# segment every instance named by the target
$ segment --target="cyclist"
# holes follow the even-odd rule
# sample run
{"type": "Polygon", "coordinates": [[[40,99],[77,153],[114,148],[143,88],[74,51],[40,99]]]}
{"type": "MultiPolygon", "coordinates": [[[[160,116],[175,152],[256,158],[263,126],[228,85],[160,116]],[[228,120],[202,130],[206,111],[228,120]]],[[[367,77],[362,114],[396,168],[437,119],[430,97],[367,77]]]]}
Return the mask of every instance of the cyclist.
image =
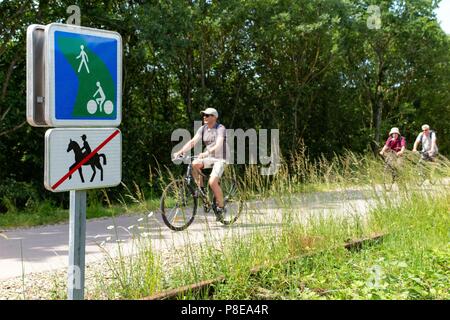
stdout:
{"type": "Polygon", "coordinates": [[[397,127],[393,127],[389,132],[389,136],[384,146],[380,152],[380,155],[384,155],[386,151],[394,151],[397,156],[402,156],[406,148],[406,142],[405,138],[400,135],[400,131],[397,127]]]}
{"type": "Polygon", "coordinates": [[[420,142],[422,146],[422,154],[421,156],[423,160],[430,161],[434,161],[434,159],[438,153],[438,148],[436,142],[436,133],[430,129],[429,125],[425,124],[422,127],[422,131],[417,137],[414,144],[412,152],[417,152],[417,148],[420,142]]]}
{"type": "Polygon", "coordinates": [[[219,115],[216,109],[212,108],[208,108],[201,112],[204,125],[200,127],[193,138],[182,147],[180,151],[173,154],[174,158],[178,157],[191,149],[201,140],[205,148],[204,152],[200,153],[197,158],[193,162],[193,175],[198,186],[203,188],[203,180],[200,173],[202,169],[206,169],[213,168],[208,182],[215,196],[218,216],[218,219],[224,212],[224,203],[223,194],[220,186],[219,181],[223,174],[226,162],[226,127],[217,122],[219,115]]]}

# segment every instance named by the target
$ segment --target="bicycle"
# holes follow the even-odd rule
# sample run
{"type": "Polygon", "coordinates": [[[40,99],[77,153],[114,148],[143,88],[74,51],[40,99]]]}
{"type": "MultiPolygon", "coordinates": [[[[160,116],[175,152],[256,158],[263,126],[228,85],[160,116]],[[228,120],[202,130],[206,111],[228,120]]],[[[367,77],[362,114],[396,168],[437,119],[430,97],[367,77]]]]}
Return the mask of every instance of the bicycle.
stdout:
{"type": "Polygon", "coordinates": [[[397,156],[395,152],[391,151],[386,151],[386,154],[382,157],[384,157],[384,161],[385,163],[383,171],[383,183],[386,191],[391,191],[396,181],[398,181],[399,176],[399,172],[396,164],[398,156],[397,156]]]}
{"type": "Polygon", "coordinates": [[[430,156],[428,152],[418,151],[420,158],[417,164],[416,168],[418,177],[417,182],[418,186],[422,186],[427,179],[431,185],[436,184],[438,176],[439,176],[439,172],[437,168],[438,164],[433,157],[430,156]]]}
{"type": "MultiPolygon", "coordinates": [[[[191,225],[194,220],[198,207],[198,199],[202,199],[203,208],[205,213],[209,213],[212,209],[218,221],[225,225],[232,225],[239,217],[243,207],[243,202],[240,198],[237,180],[236,180],[232,173],[222,176],[219,183],[223,192],[224,200],[223,214],[219,214],[217,211],[216,201],[215,197],[211,198],[208,194],[209,187],[204,189],[199,187],[195,182],[192,173],[192,161],[198,157],[179,157],[177,160],[190,160],[184,177],[173,181],[169,183],[163,192],[160,203],[160,207],[164,223],[171,229],[175,231],[180,231],[184,230],[191,225]]],[[[211,173],[211,169],[204,169],[200,173],[204,183],[206,178],[211,173]]]]}

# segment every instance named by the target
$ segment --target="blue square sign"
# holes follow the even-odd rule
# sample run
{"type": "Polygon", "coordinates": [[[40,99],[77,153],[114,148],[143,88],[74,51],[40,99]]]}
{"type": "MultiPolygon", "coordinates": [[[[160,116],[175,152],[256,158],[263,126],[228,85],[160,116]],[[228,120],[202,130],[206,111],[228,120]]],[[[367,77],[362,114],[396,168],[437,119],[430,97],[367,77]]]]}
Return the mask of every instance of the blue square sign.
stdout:
{"type": "Polygon", "coordinates": [[[121,121],[121,94],[122,72],[122,43],[120,34],[115,32],[63,24],[50,24],[45,27],[46,40],[45,49],[47,62],[46,69],[47,78],[46,85],[45,120],[51,126],[66,126],[77,127],[96,126],[111,127],[118,126],[121,121]]]}

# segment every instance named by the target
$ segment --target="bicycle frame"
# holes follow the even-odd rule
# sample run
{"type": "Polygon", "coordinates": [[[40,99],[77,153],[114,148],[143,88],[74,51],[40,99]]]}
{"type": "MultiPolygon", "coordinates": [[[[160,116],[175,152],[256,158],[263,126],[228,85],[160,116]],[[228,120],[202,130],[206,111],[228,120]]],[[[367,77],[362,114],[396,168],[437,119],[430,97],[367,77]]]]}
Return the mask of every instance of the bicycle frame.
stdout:
{"type": "MultiPolygon", "coordinates": [[[[191,161],[188,165],[186,173],[186,175],[184,178],[188,186],[194,197],[199,198],[201,198],[205,212],[209,212],[212,208],[214,209],[215,204],[210,201],[207,194],[202,190],[202,188],[197,185],[196,181],[194,181],[192,172],[193,172],[192,160],[196,159],[198,157],[189,157],[191,161]]],[[[200,171],[201,178],[204,179],[205,175],[201,172],[200,171]]]]}

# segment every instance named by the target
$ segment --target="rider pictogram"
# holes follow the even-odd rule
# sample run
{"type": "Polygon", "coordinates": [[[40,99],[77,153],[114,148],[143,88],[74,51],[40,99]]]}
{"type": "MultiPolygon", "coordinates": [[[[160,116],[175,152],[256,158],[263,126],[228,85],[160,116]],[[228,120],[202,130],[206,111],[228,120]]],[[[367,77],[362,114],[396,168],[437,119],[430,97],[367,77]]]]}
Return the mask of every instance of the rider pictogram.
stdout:
{"type": "Polygon", "coordinates": [[[87,104],[87,111],[91,114],[93,114],[97,112],[97,108],[98,106],[100,112],[103,112],[107,114],[111,114],[113,111],[114,106],[111,100],[106,100],[106,96],[100,82],[98,81],[97,80],[96,85],[98,88],[96,92],[95,92],[92,97],[96,99],[94,100],[89,100],[87,104]]]}
{"type": "MultiPolygon", "coordinates": [[[[93,155],[85,134],[84,133],[81,137],[83,141],[83,148],[75,141],[71,139],[70,140],[67,150],[67,152],[74,151],[75,161],[70,167],[69,170],[75,169],[76,167],[78,171],[83,184],[85,182],[82,170],[82,166],[90,165],[93,172],[90,181],[91,182],[93,181],[96,174],[96,168],[100,170],[100,180],[103,181],[103,167],[100,159],[103,159],[103,165],[106,165],[106,154],[100,154],[96,152],[93,155]],[[83,160],[90,156],[91,156],[87,161],[83,160]]],[[[68,177],[70,180],[73,176],[70,174],[68,177]]]]}
{"type": "Polygon", "coordinates": [[[86,135],[84,133],[81,137],[83,141],[83,148],[82,146],[81,150],[83,153],[83,155],[87,155],[91,153],[91,149],[89,144],[86,139],[87,139],[86,135]]]}

